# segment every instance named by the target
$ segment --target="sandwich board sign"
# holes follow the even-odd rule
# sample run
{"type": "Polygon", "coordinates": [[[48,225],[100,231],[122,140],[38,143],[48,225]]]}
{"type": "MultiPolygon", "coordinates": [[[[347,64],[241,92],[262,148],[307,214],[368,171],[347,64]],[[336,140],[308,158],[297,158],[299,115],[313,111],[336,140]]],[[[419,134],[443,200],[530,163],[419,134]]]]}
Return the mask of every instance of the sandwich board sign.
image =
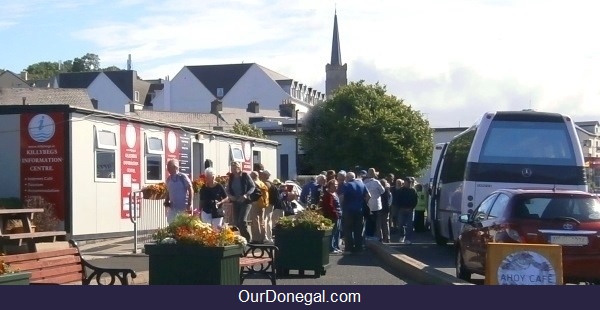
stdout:
{"type": "Polygon", "coordinates": [[[494,243],[488,243],[487,249],[485,283],[487,285],[563,285],[562,249],[561,245],[547,244],[494,243]]]}

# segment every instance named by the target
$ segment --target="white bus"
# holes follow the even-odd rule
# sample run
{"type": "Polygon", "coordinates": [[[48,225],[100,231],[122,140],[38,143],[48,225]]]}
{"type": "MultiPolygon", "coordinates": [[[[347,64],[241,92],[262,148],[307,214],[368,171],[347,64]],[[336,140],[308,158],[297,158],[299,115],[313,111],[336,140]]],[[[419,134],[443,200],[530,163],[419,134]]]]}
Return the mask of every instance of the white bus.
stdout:
{"type": "Polygon", "coordinates": [[[549,188],[570,189],[587,191],[583,154],[572,119],[565,114],[527,111],[503,111],[486,113],[473,126],[456,136],[444,146],[440,157],[434,171],[430,208],[432,220],[431,230],[438,245],[444,245],[449,241],[456,241],[462,225],[457,221],[460,214],[471,213],[484,197],[495,190],[503,188],[549,188]]]}

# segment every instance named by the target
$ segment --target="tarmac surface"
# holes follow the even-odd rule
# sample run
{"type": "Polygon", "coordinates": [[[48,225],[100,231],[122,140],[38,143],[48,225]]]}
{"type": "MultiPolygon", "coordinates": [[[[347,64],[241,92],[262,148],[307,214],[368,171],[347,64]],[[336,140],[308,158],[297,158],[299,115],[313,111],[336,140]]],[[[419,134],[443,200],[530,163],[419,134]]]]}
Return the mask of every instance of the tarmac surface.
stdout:
{"type": "MultiPolygon", "coordinates": [[[[312,277],[310,271],[304,276],[293,274],[286,278],[277,278],[277,285],[396,285],[417,284],[414,282],[405,280],[401,273],[386,264],[371,251],[366,250],[359,254],[350,254],[330,255],[330,265],[326,270],[326,274],[318,278],[312,277]]],[[[145,254],[133,253],[133,238],[122,238],[97,243],[81,245],[80,249],[84,257],[91,263],[100,267],[123,268],[131,268],[139,275],[131,284],[148,285],[148,258],[145,254]]],[[[249,278],[244,281],[243,285],[271,285],[270,280],[261,278],[249,278]]]]}

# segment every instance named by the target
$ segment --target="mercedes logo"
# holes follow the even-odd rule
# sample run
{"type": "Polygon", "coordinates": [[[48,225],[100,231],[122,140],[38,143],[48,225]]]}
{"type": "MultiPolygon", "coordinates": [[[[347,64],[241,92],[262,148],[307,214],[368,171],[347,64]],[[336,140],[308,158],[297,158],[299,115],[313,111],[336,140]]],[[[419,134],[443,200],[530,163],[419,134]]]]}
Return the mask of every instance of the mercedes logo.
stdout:
{"type": "Polygon", "coordinates": [[[531,176],[532,174],[532,170],[529,168],[523,168],[521,172],[523,177],[527,178],[531,176]]]}
{"type": "Polygon", "coordinates": [[[573,225],[569,223],[565,223],[564,225],[563,223],[563,228],[567,230],[570,230],[574,228],[574,226],[573,225]]]}

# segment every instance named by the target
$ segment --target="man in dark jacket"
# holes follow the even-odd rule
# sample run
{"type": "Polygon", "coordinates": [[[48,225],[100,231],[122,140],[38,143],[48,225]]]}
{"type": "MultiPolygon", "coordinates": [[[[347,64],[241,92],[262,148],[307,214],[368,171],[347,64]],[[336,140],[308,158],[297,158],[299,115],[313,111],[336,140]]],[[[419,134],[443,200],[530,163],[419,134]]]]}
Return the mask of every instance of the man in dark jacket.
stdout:
{"type": "Polygon", "coordinates": [[[414,210],[418,201],[418,195],[414,187],[414,178],[410,177],[406,177],[404,180],[404,186],[397,190],[397,200],[395,204],[397,208],[398,224],[399,231],[402,237],[401,237],[400,241],[408,245],[412,244],[411,239],[413,231],[414,210]]]}
{"type": "Polygon", "coordinates": [[[342,225],[344,233],[344,252],[361,252],[363,249],[363,231],[364,227],[363,216],[364,205],[370,197],[370,195],[363,182],[356,181],[354,172],[349,172],[347,175],[347,182],[343,186],[342,193],[344,198],[342,204],[342,225]]]}

